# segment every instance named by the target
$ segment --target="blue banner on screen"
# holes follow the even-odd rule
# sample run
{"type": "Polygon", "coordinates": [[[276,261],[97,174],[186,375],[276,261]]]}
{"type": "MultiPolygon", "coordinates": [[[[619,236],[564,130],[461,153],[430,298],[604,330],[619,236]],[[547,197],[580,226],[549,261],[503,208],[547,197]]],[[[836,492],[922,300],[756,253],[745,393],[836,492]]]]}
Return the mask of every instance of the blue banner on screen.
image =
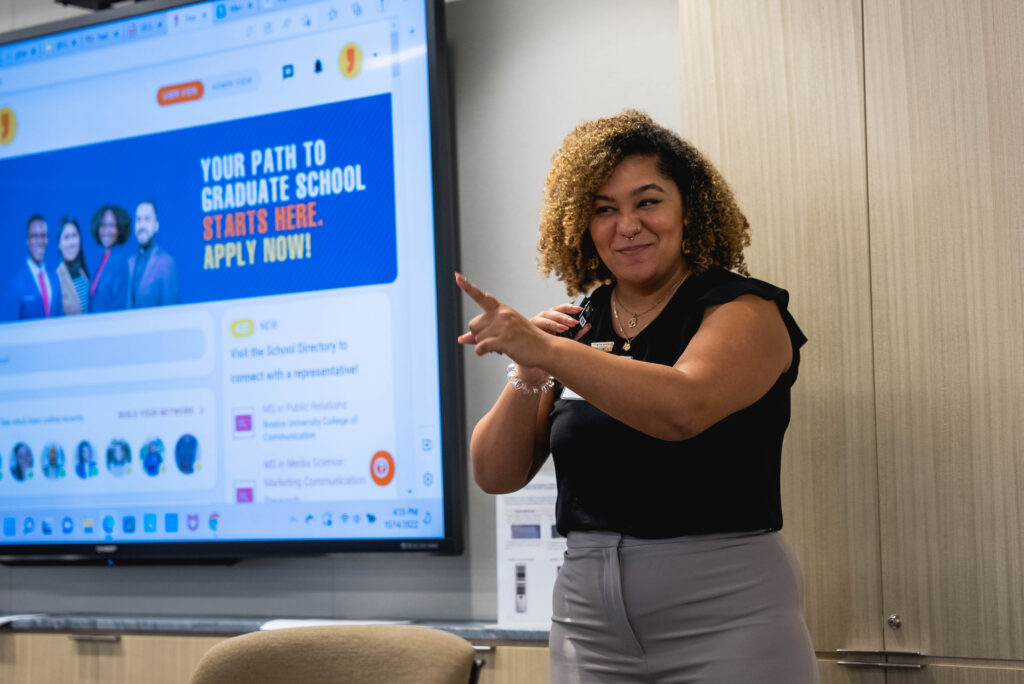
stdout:
{"type": "MultiPolygon", "coordinates": [[[[124,245],[113,248],[109,259],[120,259],[127,274],[109,309],[134,308],[156,304],[190,303],[393,282],[397,274],[394,179],[390,93],[339,103],[0,161],[0,171],[11,194],[0,211],[8,236],[21,237],[11,226],[28,226],[30,217],[41,215],[48,227],[50,246],[44,259],[48,269],[60,265],[59,235],[66,217],[79,223],[86,266],[94,280],[106,250],[92,234],[92,217],[104,206],[122,207],[136,228],[124,245]],[[157,250],[147,255],[146,269],[134,269],[141,253],[138,225],[146,215],[154,215],[158,229],[151,239],[157,250]],[[156,267],[160,268],[158,277],[139,282],[156,267]]],[[[0,256],[0,273],[15,274],[26,267],[26,251],[18,238],[0,256]]],[[[5,284],[3,320],[28,317],[15,279],[5,284]]]]}

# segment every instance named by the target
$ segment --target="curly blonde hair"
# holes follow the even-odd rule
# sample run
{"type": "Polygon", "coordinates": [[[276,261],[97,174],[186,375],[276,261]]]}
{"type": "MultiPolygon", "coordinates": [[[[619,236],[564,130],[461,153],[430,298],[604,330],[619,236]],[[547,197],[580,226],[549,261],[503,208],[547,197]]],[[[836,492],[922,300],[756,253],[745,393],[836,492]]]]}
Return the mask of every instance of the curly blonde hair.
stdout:
{"type": "Polygon", "coordinates": [[[568,134],[552,160],[552,166],[546,178],[541,215],[538,266],[545,276],[555,273],[571,295],[590,291],[596,284],[614,282],[614,276],[598,256],[589,232],[589,226],[594,214],[593,197],[623,159],[630,156],[649,156],[656,158],[659,172],[674,181],[682,197],[683,209],[690,222],[683,232],[681,252],[695,275],[717,266],[748,274],[742,250],[750,244],[750,228],[727,183],[714,166],[694,147],[671,131],[656,124],[645,112],[628,110],[616,116],[585,122],[568,134]],[[593,261],[598,268],[587,268],[593,261]]]}

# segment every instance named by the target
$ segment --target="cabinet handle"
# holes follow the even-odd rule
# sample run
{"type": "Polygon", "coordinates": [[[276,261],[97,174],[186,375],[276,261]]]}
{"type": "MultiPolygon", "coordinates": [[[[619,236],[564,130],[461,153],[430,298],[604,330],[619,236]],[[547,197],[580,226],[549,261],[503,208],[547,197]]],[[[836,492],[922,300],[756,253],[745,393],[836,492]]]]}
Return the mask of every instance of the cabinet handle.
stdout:
{"type": "Polygon", "coordinates": [[[68,635],[70,639],[77,642],[94,643],[117,643],[121,641],[121,635],[84,634],[73,634],[68,635]]]}
{"type": "Polygon", "coordinates": [[[877,662],[855,661],[844,661],[840,660],[836,662],[837,665],[854,667],[870,667],[920,670],[924,668],[925,664],[907,664],[897,663],[877,662]]]}
{"type": "Polygon", "coordinates": [[[475,651],[482,652],[489,652],[494,651],[494,647],[489,645],[482,645],[472,644],[475,651]]]}
{"type": "Polygon", "coordinates": [[[871,656],[883,660],[872,660],[858,661],[841,659],[836,661],[837,665],[852,667],[870,667],[900,669],[911,669],[920,670],[926,666],[922,663],[891,663],[884,660],[887,656],[911,656],[920,657],[924,655],[919,652],[901,651],[844,649],[836,649],[836,653],[842,656],[856,655],[871,656]]]}
{"type": "Polygon", "coordinates": [[[920,657],[924,655],[920,652],[908,651],[869,650],[851,649],[845,649],[841,648],[834,651],[838,654],[851,654],[874,655],[884,656],[888,655],[909,656],[916,656],[920,657]]]}

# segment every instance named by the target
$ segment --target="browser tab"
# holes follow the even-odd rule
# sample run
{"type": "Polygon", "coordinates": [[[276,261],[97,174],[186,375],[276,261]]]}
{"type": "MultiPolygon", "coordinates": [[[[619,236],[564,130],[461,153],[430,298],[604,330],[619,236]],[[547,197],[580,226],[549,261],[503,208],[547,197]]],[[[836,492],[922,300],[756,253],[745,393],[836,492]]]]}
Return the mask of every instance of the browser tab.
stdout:
{"type": "Polygon", "coordinates": [[[213,24],[214,9],[208,5],[204,4],[193,7],[187,7],[172,11],[168,15],[168,28],[171,33],[196,30],[207,28],[213,24]]]}
{"type": "Polygon", "coordinates": [[[214,9],[214,23],[219,22],[247,17],[254,14],[258,11],[259,7],[256,0],[226,0],[215,4],[214,9]]]}
{"type": "Polygon", "coordinates": [[[66,38],[61,38],[55,41],[54,48],[54,53],[59,56],[64,54],[72,49],[71,39],[64,37],[66,38]]]}
{"type": "Polygon", "coordinates": [[[38,58],[40,51],[38,44],[29,44],[13,49],[11,62],[15,64],[21,64],[32,61],[38,58]]]}
{"type": "Polygon", "coordinates": [[[139,37],[147,37],[155,35],[162,35],[167,33],[167,15],[161,15],[154,19],[141,19],[138,23],[138,33],[139,37]]]}
{"type": "Polygon", "coordinates": [[[101,47],[104,46],[117,44],[121,42],[125,39],[125,32],[122,27],[114,25],[107,29],[100,30],[95,32],[96,41],[96,45],[101,47]]]}

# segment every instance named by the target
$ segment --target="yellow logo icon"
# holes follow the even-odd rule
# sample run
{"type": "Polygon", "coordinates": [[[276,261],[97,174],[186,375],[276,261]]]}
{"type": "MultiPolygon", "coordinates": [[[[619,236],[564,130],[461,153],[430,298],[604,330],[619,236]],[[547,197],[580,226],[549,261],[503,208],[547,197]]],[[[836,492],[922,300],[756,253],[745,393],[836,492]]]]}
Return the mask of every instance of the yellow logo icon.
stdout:
{"type": "Polygon", "coordinates": [[[240,319],[232,322],[231,327],[231,334],[235,337],[244,337],[251,336],[254,332],[254,322],[250,319],[240,319]]]}
{"type": "Polygon", "coordinates": [[[0,108],[0,145],[9,145],[13,140],[17,130],[17,119],[12,109],[8,107],[0,108]]]}
{"type": "Polygon", "coordinates": [[[339,56],[339,67],[342,74],[347,78],[354,78],[361,70],[363,57],[361,48],[355,42],[346,44],[343,48],[339,56]]]}

